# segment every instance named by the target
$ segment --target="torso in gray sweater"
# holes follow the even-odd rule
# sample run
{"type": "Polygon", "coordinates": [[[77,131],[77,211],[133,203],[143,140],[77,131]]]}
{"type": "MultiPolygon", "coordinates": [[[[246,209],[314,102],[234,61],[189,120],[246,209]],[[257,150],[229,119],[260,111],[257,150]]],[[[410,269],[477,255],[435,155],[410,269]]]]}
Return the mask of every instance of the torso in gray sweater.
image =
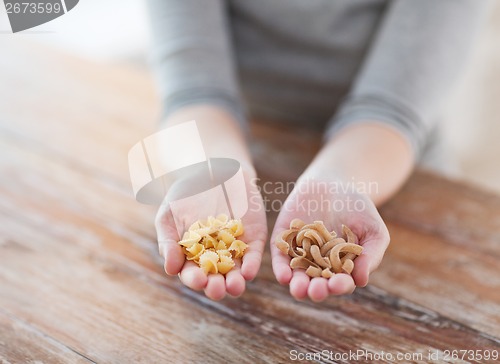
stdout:
{"type": "Polygon", "coordinates": [[[224,106],[244,124],[246,119],[245,106],[253,116],[319,125],[328,124],[327,136],[347,125],[368,120],[384,123],[397,129],[410,141],[418,157],[427,144],[445,96],[454,84],[489,3],[485,0],[233,0],[149,0],[155,43],[154,58],[166,114],[184,105],[202,102],[214,103],[224,106]]]}

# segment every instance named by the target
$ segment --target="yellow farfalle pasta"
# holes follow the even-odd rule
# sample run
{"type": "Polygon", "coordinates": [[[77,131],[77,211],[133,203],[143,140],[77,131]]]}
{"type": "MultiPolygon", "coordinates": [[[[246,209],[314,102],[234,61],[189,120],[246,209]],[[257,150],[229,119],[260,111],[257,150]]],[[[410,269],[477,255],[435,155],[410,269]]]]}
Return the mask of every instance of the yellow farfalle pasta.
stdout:
{"type": "Polygon", "coordinates": [[[232,256],[219,255],[219,261],[217,264],[217,268],[219,273],[224,274],[228,273],[235,265],[235,263],[231,257],[232,256]]]}
{"type": "Polygon", "coordinates": [[[221,240],[220,239],[215,247],[215,249],[216,251],[221,250],[226,250],[228,246],[227,245],[224,241],[221,240]]]}
{"type": "Polygon", "coordinates": [[[205,251],[205,247],[200,243],[194,243],[190,248],[186,248],[186,252],[189,254],[186,254],[188,260],[194,260],[199,258],[205,251]]]}
{"type": "Polygon", "coordinates": [[[192,246],[194,244],[199,242],[202,236],[194,231],[189,231],[185,233],[184,232],[183,239],[178,243],[182,246],[188,248],[192,246]]]}
{"type": "Polygon", "coordinates": [[[234,259],[242,258],[248,245],[237,238],[245,232],[241,220],[237,219],[230,219],[227,215],[221,214],[216,217],[210,216],[205,220],[199,220],[193,223],[183,235],[182,239],[178,242],[186,256],[186,259],[194,262],[199,265],[206,274],[225,274],[235,267],[234,259]]]}
{"type": "Polygon", "coordinates": [[[199,264],[202,269],[206,274],[213,273],[217,273],[218,271],[217,262],[218,264],[219,257],[217,253],[213,251],[206,251],[200,256],[199,260],[199,264]]]}
{"type": "Polygon", "coordinates": [[[234,240],[228,249],[230,252],[234,252],[235,259],[236,258],[240,258],[243,256],[245,249],[246,251],[247,245],[243,241],[239,240],[234,240]]]}
{"type": "Polygon", "coordinates": [[[243,232],[243,226],[241,220],[231,220],[228,224],[228,226],[233,235],[233,236],[237,237],[241,235],[243,232]]]}
{"type": "Polygon", "coordinates": [[[223,260],[220,258],[224,256],[228,257],[232,257],[232,255],[230,251],[226,249],[220,249],[222,250],[217,250],[217,254],[218,254],[220,259],[223,260]]]}
{"type": "Polygon", "coordinates": [[[209,235],[207,235],[203,237],[203,242],[202,242],[205,247],[205,248],[209,249],[210,248],[217,248],[218,244],[219,243],[217,239],[209,235]]]}
{"type": "Polygon", "coordinates": [[[227,230],[220,230],[217,235],[217,238],[218,240],[224,242],[228,247],[235,239],[235,238],[231,232],[227,230]]]}

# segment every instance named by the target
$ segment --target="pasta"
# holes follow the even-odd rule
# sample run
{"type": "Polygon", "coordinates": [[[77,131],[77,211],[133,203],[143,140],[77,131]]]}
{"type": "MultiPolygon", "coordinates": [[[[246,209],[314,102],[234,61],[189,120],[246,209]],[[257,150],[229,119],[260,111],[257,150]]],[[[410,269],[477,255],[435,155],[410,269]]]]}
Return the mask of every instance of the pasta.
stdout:
{"type": "Polygon", "coordinates": [[[236,258],[240,258],[242,257],[247,246],[243,241],[239,240],[234,240],[231,244],[228,250],[231,252],[234,252],[234,257],[236,258]]]}
{"type": "Polygon", "coordinates": [[[311,224],[306,224],[299,219],[295,219],[290,222],[290,228],[282,232],[278,237],[275,243],[276,247],[282,252],[291,257],[290,266],[293,269],[304,269],[306,274],[310,277],[320,277],[329,278],[338,273],[344,273],[351,274],[355,264],[354,259],[362,253],[363,247],[359,244],[358,237],[346,226],[342,224],[342,237],[338,237],[335,231],[329,232],[322,221],[315,221],[311,224]]]}
{"type": "Polygon", "coordinates": [[[205,248],[203,244],[198,243],[194,243],[190,248],[186,248],[186,252],[190,253],[188,254],[190,255],[186,258],[189,260],[192,260],[197,259],[205,252],[205,248]]]}
{"type": "Polygon", "coordinates": [[[242,258],[247,248],[247,244],[237,238],[243,234],[244,230],[241,220],[237,219],[231,219],[226,215],[222,214],[215,217],[211,216],[204,220],[200,220],[193,223],[183,235],[182,239],[178,243],[182,248],[187,260],[195,262],[207,274],[214,274],[219,273],[224,275],[234,268],[235,264],[234,259],[242,258]]]}
{"type": "Polygon", "coordinates": [[[228,273],[235,265],[235,264],[231,256],[222,255],[219,255],[219,260],[217,263],[217,268],[219,273],[224,274],[228,273]]]}
{"type": "Polygon", "coordinates": [[[218,269],[217,265],[219,258],[218,254],[214,251],[206,251],[199,257],[199,261],[198,262],[203,271],[208,274],[213,273],[217,273],[218,269]]]}

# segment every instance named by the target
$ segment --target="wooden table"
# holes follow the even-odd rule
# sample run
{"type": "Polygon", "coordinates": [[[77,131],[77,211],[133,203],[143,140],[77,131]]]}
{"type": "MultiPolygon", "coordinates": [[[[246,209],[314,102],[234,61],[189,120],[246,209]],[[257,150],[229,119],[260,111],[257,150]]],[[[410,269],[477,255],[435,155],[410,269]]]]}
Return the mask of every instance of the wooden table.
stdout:
{"type": "MultiPolygon", "coordinates": [[[[182,286],[176,278],[166,278],[158,255],[153,224],[154,208],[138,204],[132,197],[127,165],[127,149],[153,131],[160,110],[148,72],[119,65],[96,64],[22,41],[17,37],[0,36],[0,147],[0,363],[94,363],[289,362],[292,350],[303,353],[330,350],[335,353],[363,350],[373,353],[409,353],[467,349],[500,350],[500,197],[423,172],[416,173],[402,191],[382,211],[393,239],[382,266],[372,277],[371,285],[345,297],[333,297],[321,304],[294,301],[288,294],[288,287],[280,286],[273,278],[268,251],[259,274],[241,298],[214,302],[182,286]]],[[[272,130],[264,124],[253,124],[253,150],[262,180],[293,181],[312,157],[319,144],[319,133],[314,131],[272,130]]],[[[333,360],[322,358],[322,362],[350,362],[349,358],[333,360]]],[[[269,216],[270,226],[276,216],[269,216]]]]}

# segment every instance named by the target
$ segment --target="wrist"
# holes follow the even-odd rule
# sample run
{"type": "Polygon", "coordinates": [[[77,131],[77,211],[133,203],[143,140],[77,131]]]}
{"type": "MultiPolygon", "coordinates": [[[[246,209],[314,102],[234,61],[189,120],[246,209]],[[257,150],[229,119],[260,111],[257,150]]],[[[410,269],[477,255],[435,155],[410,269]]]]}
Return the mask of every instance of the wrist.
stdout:
{"type": "Polygon", "coordinates": [[[240,123],[233,115],[222,107],[217,105],[206,104],[188,105],[187,106],[175,111],[162,122],[162,127],[168,127],[189,121],[195,121],[200,135],[207,158],[229,158],[237,160],[248,175],[252,176],[256,175],[243,131],[241,130],[240,123]]]}
{"type": "Polygon", "coordinates": [[[393,128],[378,122],[359,123],[346,127],[333,136],[324,146],[306,172],[311,176],[325,175],[329,178],[336,178],[345,183],[356,183],[362,187],[377,186],[376,191],[371,190],[367,193],[376,204],[381,204],[397,192],[409,175],[413,166],[413,156],[411,147],[403,135],[393,128]]]}

